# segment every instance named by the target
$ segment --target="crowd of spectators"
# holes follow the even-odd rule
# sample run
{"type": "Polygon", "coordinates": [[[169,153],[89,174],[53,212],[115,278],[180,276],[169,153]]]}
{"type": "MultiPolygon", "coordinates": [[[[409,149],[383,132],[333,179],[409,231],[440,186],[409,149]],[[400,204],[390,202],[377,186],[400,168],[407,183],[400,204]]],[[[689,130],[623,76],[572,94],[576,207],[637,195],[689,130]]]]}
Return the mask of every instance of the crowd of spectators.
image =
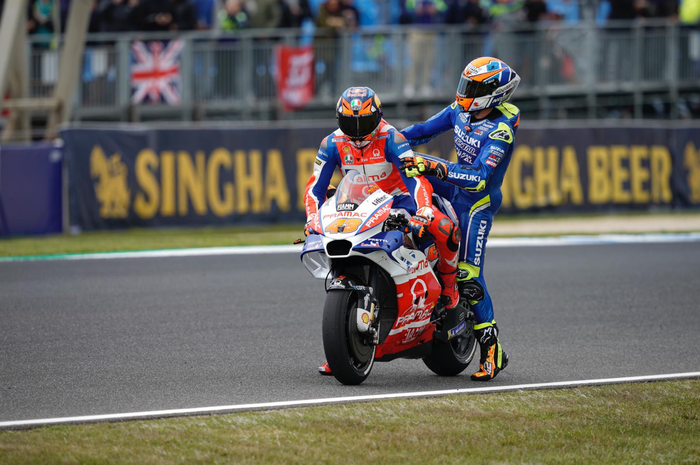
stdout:
{"type": "MultiPolygon", "coordinates": [[[[530,22],[557,21],[578,22],[584,15],[583,10],[588,8],[599,21],[678,16],[679,3],[698,0],[92,0],[92,12],[89,32],[167,31],[201,30],[214,29],[230,31],[246,28],[297,28],[309,25],[337,30],[380,24],[466,24],[479,25],[507,17],[514,21],[530,22]]],[[[27,30],[31,34],[52,34],[58,25],[63,29],[71,0],[29,0],[27,30]]],[[[6,0],[0,0],[0,9],[6,0]]]]}

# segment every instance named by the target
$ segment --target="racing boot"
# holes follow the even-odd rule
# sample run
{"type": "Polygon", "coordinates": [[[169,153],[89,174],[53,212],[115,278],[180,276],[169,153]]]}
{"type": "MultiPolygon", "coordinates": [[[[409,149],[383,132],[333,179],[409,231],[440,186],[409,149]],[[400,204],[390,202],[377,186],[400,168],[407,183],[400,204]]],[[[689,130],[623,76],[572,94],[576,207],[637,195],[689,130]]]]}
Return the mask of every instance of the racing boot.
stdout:
{"type": "Polygon", "coordinates": [[[508,363],[508,356],[501,346],[498,337],[498,329],[496,325],[491,323],[475,324],[475,334],[480,346],[481,355],[480,360],[480,370],[470,376],[473,381],[487,381],[494,378],[501,370],[505,369],[508,363]]]}
{"type": "Polygon", "coordinates": [[[441,296],[445,309],[449,310],[455,308],[459,302],[460,295],[456,280],[457,271],[449,273],[445,273],[437,272],[443,285],[441,296]]]}

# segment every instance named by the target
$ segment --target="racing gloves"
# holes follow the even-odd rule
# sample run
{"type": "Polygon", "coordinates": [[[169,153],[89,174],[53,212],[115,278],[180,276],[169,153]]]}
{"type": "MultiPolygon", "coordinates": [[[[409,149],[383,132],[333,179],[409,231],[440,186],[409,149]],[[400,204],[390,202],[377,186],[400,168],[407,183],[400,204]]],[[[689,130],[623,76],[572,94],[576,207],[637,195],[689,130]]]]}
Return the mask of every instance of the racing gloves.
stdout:
{"type": "Polygon", "coordinates": [[[432,208],[428,207],[421,207],[409,221],[409,225],[415,237],[419,239],[423,239],[429,234],[428,229],[431,223],[434,219],[434,214],[432,208]]]}
{"type": "Polygon", "coordinates": [[[407,177],[413,177],[421,175],[428,176],[434,176],[441,180],[446,180],[448,172],[447,164],[418,156],[408,156],[402,159],[403,163],[402,167],[407,177]]]}
{"type": "Polygon", "coordinates": [[[311,234],[317,234],[317,233],[311,226],[317,214],[316,213],[312,213],[308,217],[304,227],[304,235],[308,237],[311,234]]]}

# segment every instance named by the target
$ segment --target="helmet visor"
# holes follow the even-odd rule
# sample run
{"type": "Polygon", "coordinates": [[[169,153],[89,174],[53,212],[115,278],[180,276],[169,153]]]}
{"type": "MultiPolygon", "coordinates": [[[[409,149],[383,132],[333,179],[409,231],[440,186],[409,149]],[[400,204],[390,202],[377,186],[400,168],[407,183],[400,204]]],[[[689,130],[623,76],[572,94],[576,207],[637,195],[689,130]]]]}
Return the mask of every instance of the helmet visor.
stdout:
{"type": "Polygon", "coordinates": [[[474,81],[466,77],[462,76],[459,82],[457,90],[457,95],[462,98],[478,98],[487,96],[493,93],[499,87],[499,83],[497,79],[495,79],[488,83],[485,83],[474,81]]]}
{"type": "Polygon", "coordinates": [[[338,121],[339,127],[343,133],[352,139],[361,139],[372,133],[378,126],[380,117],[378,113],[374,113],[369,115],[356,116],[344,115],[342,114],[338,115],[338,121]]]}

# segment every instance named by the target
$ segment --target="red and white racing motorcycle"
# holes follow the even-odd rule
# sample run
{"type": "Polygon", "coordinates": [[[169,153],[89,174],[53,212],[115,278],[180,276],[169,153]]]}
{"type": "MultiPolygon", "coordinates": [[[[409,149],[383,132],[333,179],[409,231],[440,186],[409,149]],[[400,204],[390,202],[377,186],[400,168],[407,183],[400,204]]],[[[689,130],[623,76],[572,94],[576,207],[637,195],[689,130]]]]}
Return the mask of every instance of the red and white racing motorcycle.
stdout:
{"type": "Polygon", "coordinates": [[[437,250],[431,241],[415,246],[410,234],[405,233],[409,218],[391,213],[393,198],[356,171],[350,171],[341,181],[335,195],[324,202],[311,226],[318,233],[307,236],[301,255],[302,262],[314,277],[325,280],[327,293],[323,314],[323,344],[329,367],[337,380],[344,384],[360,384],[366,379],[376,361],[388,361],[398,358],[420,358],[435,374],[453,377],[465,370],[473,358],[477,347],[473,331],[474,316],[464,301],[454,309],[446,311],[440,300],[441,286],[433,270],[438,258],[437,250]]]}

